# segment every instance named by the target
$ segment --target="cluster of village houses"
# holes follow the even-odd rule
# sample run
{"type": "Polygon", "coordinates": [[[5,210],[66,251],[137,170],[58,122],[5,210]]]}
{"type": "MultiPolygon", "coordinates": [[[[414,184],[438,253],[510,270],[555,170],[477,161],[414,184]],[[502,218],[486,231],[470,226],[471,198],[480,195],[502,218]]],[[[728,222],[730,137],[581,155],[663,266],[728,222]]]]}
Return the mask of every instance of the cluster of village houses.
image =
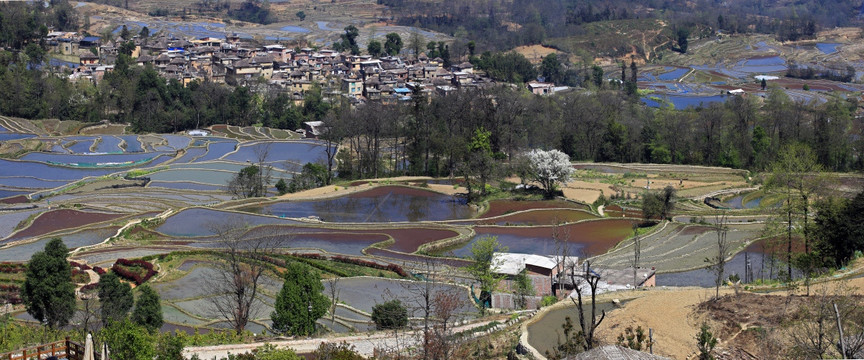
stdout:
{"type": "MultiPolygon", "coordinates": [[[[375,58],[369,55],[352,55],[327,49],[294,49],[278,44],[260,46],[252,44],[236,35],[227,35],[224,39],[209,37],[187,40],[164,35],[145,38],[135,37],[129,40],[118,38],[108,42],[93,36],[83,36],[70,32],[50,32],[45,40],[52,52],[79,56],[80,64],[67,64],[73,68],[70,80],[99,82],[106,72],[111,71],[121,45],[130,40],[136,44],[132,56],[139,66],[151,65],[167,79],[176,79],[185,85],[196,80],[205,80],[237,86],[266,85],[272,89],[289,93],[300,102],[304,94],[317,83],[330,95],[340,94],[355,102],[374,100],[392,102],[408,100],[417,92],[427,95],[441,95],[464,88],[482,88],[494,83],[491,79],[476,73],[472,64],[465,62],[445,68],[442,58],[430,58],[424,55],[406,57],[390,56],[375,58]]],[[[529,90],[539,95],[549,94],[559,89],[552,84],[534,81],[527,85],[529,90]]]]}

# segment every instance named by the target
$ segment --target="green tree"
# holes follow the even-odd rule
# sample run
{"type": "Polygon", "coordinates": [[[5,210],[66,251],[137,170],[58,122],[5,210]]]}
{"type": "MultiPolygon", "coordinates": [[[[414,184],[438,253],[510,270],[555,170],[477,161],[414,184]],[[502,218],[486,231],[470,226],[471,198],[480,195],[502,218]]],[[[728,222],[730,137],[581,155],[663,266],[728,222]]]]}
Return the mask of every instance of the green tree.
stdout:
{"type": "Polygon", "coordinates": [[[596,65],[592,65],[592,79],[594,83],[597,88],[602,87],[604,74],[603,70],[600,66],[596,65]]]}
{"type": "Polygon", "coordinates": [[[394,299],[374,306],[373,307],[371,318],[376,325],[376,330],[392,330],[404,328],[408,323],[408,315],[407,308],[403,305],[401,301],[397,299],[394,299]]]}
{"type": "Polygon", "coordinates": [[[280,195],[285,195],[288,191],[288,186],[284,179],[285,178],[280,178],[275,185],[275,187],[280,195]]]}
{"type": "Polygon", "coordinates": [[[37,65],[43,62],[45,54],[45,50],[40,46],[36,43],[29,43],[25,49],[25,53],[27,56],[29,64],[33,65],[37,65]]]}
{"type": "Polygon", "coordinates": [[[120,33],[120,37],[125,40],[127,41],[131,39],[131,34],[126,25],[123,25],[120,33]]]}
{"type": "Polygon", "coordinates": [[[486,71],[489,77],[496,80],[514,83],[522,83],[534,79],[537,74],[537,70],[531,62],[521,54],[515,52],[499,53],[487,52],[482,53],[479,58],[475,57],[471,58],[471,63],[479,69],[486,71]]]}
{"type": "Polygon", "coordinates": [[[131,288],[127,283],[121,282],[118,276],[112,272],[101,275],[98,285],[98,295],[101,306],[101,313],[103,325],[106,326],[113,322],[121,321],[126,318],[134,303],[134,299],[131,288]]]}
{"type": "Polygon", "coordinates": [[[131,56],[134,51],[136,47],[136,46],[133,41],[129,40],[131,41],[127,41],[120,45],[119,49],[119,53],[129,56],[131,56]]]}
{"type": "Polygon", "coordinates": [[[155,360],[184,360],[183,351],[185,346],[184,341],[184,337],[169,333],[165,333],[159,336],[155,351],[155,360]]]}
{"type": "Polygon", "coordinates": [[[150,33],[149,29],[147,26],[143,26],[139,33],[139,36],[145,39],[149,37],[150,33]]]}
{"type": "Polygon", "coordinates": [[[401,38],[398,33],[387,33],[384,45],[384,51],[389,55],[394,56],[400,53],[403,46],[403,42],[401,38]]]}
{"type": "Polygon", "coordinates": [[[304,21],[306,17],[306,15],[304,11],[298,11],[295,15],[300,21],[304,21]]]}
{"type": "Polygon", "coordinates": [[[840,269],[853,259],[855,251],[864,249],[864,192],[858,194],[850,201],[828,197],[817,204],[817,212],[814,222],[812,233],[815,239],[815,248],[828,264],[840,269]]]}
{"type": "Polygon", "coordinates": [[[421,51],[423,47],[423,44],[425,40],[423,36],[415,29],[410,33],[408,44],[408,48],[412,51],[415,58],[419,56],[421,51]]]}
{"type": "Polygon", "coordinates": [[[21,296],[28,313],[40,322],[45,324],[52,328],[57,328],[67,325],[74,313],[76,300],[75,293],[75,287],[71,279],[71,267],[66,260],[68,249],[60,238],[53,238],[46,245],[43,251],[39,251],[33,255],[28,263],[23,286],[21,290],[21,296]]]}
{"type": "Polygon", "coordinates": [[[266,189],[260,185],[258,179],[260,171],[259,167],[255,165],[251,165],[243,168],[233,177],[229,181],[227,185],[228,192],[237,198],[241,198],[260,197],[265,195],[266,189]]]}
{"type": "Polygon", "coordinates": [[[570,316],[566,316],[562,325],[561,325],[564,339],[563,343],[559,336],[557,345],[551,350],[553,351],[546,350],[546,357],[551,360],[561,360],[583,352],[586,350],[584,333],[576,328],[571,320],[570,316]]]}
{"type": "Polygon", "coordinates": [[[493,175],[497,165],[493,158],[491,146],[491,132],[482,127],[475,130],[468,144],[462,171],[465,178],[465,183],[467,188],[469,201],[473,201],[474,197],[472,187],[472,177],[476,177],[479,181],[479,192],[480,196],[485,196],[487,192],[486,185],[493,175]]]}
{"type": "Polygon", "coordinates": [[[695,337],[697,341],[697,346],[699,353],[699,360],[713,360],[714,358],[712,354],[714,348],[717,344],[717,340],[712,333],[707,323],[702,323],[699,333],[695,337]]]}
{"type": "Polygon", "coordinates": [[[312,88],[304,94],[303,113],[308,120],[306,121],[319,121],[323,119],[332,106],[324,100],[321,87],[317,84],[313,84],[312,88]]]}
{"type": "Polygon", "coordinates": [[[325,185],[327,180],[328,174],[327,170],[323,165],[314,163],[306,163],[303,167],[300,174],[293,177],[289,185],[287,186],[286,191],[293,193],[299,191],[320,187],[325,185]]]}
{"type": "Polygon", "coordinates": [[[561,64],[556,53],[552,53],[543,58],[541,65],[541,74],[545,77],[546,81],[558,83],[561,79],[561,64]]]}
{"type": "Polygon", "coordinates": [[[688,47],[688,38],[690,35],[690,30],[686,28],[679,28],[676,33],[677,37],[678,49],[681,53],[687,53],[688,47]]]}
{"type": "Polygon", "coordinates": [[[808,232],[811,202],[817,191],[823,186],[822,167],[818,164],[815,153],[806,144],[794,143],[784,146],[779,152],[777,158],[772,166],[772,171],[766,183],[768,190],[780,195],[781,201],[776,218],[784,223],[787,243],[787,272],[791,275],[793,233],[803,230],[805,253],[809,253],[810,247],[810,237],[808,232]],[[803,222],[802,226],[796,226],[799,219],[803,222]]]}
{"type": "Polygon", "coordinates": [[[353,25],[349,25],[344,28],[345,33],[340,35],[341,41],[334,43],[334,50],[341,51],[349,51],[353,55],[360,55],[360,50],[358,45],[356,39],[359,35],[359,30],[353,25]]]}
{"type": "Polygon", "coordinates": [[[379,41],[375,40],[370,40],[368,43],[367,47],[367,51],[371,56],[376,58],[381,56],[383,51],[382,45],[379,41]]]}
{"type": "Polygon", "coordinates": [[[156,332],[163,326],[163,315],[160,302],[160,298],[157,292],[153,290],[150,286],[145,284],[138,288],[139,296],[136,302],[134,310],[132,313],[132,321],[136,324],[145,328],[152,333],[156,332]]]}
{"type": "Polygon", "coordinates": [[[504,275],[499,274],[500,264],[495,261],[494,257],[494,253],[499,252],[508,252],[508,247],[500,245],[496,236],[488,236],[477,240],[472,246],[471,250],[472,254],[470,258],[473,262],[467,269],[476,282],[479,283],[480,296],[478,305],[484,314],[487,306],[491,306],[491,295],[497,289],[500,282],[504,279],[504,275]]]}
{"type": "Polygon", "coordinates": [[[302,263],[292,262],[287,266],[283,276],[284,282],[275,303],[275,309],[271,316],[273,323],[272,328],[277,332],[290,335],[310,335],[315,333],[316,329],[315,321],[325,315],[330,305],[330,300],[321,292],[325,289],[320,280],[320,275],[317,271],[302,263]]]}
{"type": "Polygon", "coordinates": [[[624,332],[618,335],[617,340],[617,345],[639,351],[643,351],[651,346],[651,341],[641,326],[637,326],[635,330],[630,326],[626,327],[624,332]]]}
{"type": "Polygon", "coordinates": [[[108,346],[112,358],[128,360],[153,360],[155,354],[154,343],[154,339],[147,330],[136,325],[127,318],[109,323],[101,332],[101,337],[108,346]]]}
{"type": "Polygon", "coordinates": [[[514,280],[514,289],[513,291],[516,298],[516,305],[521,309],[525,309],[527,305],[527,297],[535,295],[534,285],[531,279],[527,274],[527,272],[524,268],[516,277],[514,280]]]}
{"type": "Polygon", "coordinates": [[[670,185],[658,192],[647,192],[642,195],[642,209],[644,219],[658,218],[662,221],[670,218],[671,214],[675,207],[676,190],[670,185]]]}

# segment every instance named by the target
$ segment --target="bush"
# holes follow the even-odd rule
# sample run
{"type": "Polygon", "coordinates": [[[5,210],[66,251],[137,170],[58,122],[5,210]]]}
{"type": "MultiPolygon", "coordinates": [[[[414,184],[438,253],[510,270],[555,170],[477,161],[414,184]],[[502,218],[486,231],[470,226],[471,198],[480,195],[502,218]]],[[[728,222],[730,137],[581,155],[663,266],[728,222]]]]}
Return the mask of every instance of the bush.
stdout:
{"type": "Polygon", "coordinates": [[[1,264],[0,262],[0,273],[20,273],[25,271],[26,269],[26,265],[17,263],[2,262],[1,264]]]}
{"type": "Polygon", "coordinates": [[[376,329],[381,330],[398,329],[407,326],[408,320],[407,308],[397,299],[374,305],[371,317],[376,325],[376,329]]]}
{"type": "Polygon", "coordinates": [[[364,360],[364,358],[356,352],[353,345],[350,345],[344,342],[338,344],[327,342],[322,342],[313,354],[313,358],[320,359],[349,360],[364,360]]]}
{"type": "Polygon", "coordinates": [[[290,348],[280,349],[273,345],[268,343],[260,347],[255,350],[255,359],[262,360],[300,360],[303,358],[298,355],[290,348]]]}
{"type": "MultiPolygon", "coordinates": [[[[408,277],[411,275],[400,266],[395,264],[382,264],[372,261],[349,257],[341,256],[333,256],[329,258],[330,261],[339,262],[378,269],[391,271],[402,277],[408,277]]],[[[315,253],[295,253],[291,255],[300,258],[319,260],[328,260],[327,256],[315,253]]],[[[311,265],[324,271],[333,272],[328,269],[324,269],[318,264],[308,263],[311,265]]],[[[282,261],[283,265],[275,264],[278,266],[284,266],[284,261],[282,261]]],[[[265,261],[270,261],[265,259],[265,261]]]]}
{"type": "Polygon", "coordinates": [[[543,307],[549,306],[554,304],[558,302],[558,298],[552,295],[547,295],[542,298],[541,305],[543,307]]]}
{"type": "Polygon", "coordinates": [[[98,266],[94,267],[93,268],[94,272],[95,272],[100,275],[100,276],[105,274],[106,272],[107,271],[103,268],[98,266]]]}
{"type": "Polygon", "coordinates": [[[141,260],[130,260],[121,258],[117,260],[112,267],[112,271],[119,276],[127,280],[135,282],[137,286],[142,284],[157,274],[151,263],[141,260]],[[137,267],[144,269],[144,274],[128,269],[129,267],[133,268],[137,267]]]}

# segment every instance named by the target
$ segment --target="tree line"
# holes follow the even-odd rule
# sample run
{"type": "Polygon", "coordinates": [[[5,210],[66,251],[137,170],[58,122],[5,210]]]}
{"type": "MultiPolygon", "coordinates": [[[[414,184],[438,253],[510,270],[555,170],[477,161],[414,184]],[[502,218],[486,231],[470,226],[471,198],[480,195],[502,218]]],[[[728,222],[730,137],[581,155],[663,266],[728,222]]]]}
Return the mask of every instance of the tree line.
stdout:
{"type": "Polygon", "coordinates": [[[450,1],[443,3],[432,1],[378,0],[379,4],[388,5],[391,16],[401,25],[422,27],[452,35],[465,34],[469,40],[476,40],[483,50],[506,50],[516,46],[541,43],[546,39],[586,33],[582,25],[594,22],[652,18],[663,20],[673,29],[709,26],[727,33],[762,33],[773,34],[781,41],[811,39],[820,28],[859,25],[860,0],[800,1],[791,6],[785,3],[739,2],[732,4],[720,4],[716,1],[650,0],[626,1],[621,0],[605,1],[554,0],[540,2],[525,0],[498,2],[479,2],[467,0],[450,1]]]}
{"type": "Polygon", "coordinates": [[[476,91],[463,91],[427,99],[418,94],[409,105],[390,107],[375,102],[353,107],[337,104],[323,119],[326,125],[324,140],[342,145],[340,152],[323,161],[342,177],[350,179],[403,174],[437,176],[460,176],[465,171],[481,171],[484,166],[469,166],[477,131],[488,132],[489,157],[497,163],[509,162],[522,151],[529,148],[560,149],[574,161],[639,162],[720,166],[757,170],[769,169],[788,144],[799,144],[812,150],[818,164],[834,172],[864,168],[861,151],[864,145],[858,136],[859,120],[852,116],[858,105],[852,100],[833,99],[824,104],[807,104],[793,101],[780,89],[771,90],[764,102],[754,97],[729,96],[726,102],[698,108],[681,110],[648,108],[621,89],[600,88],[593,92],[573,92],[552,96],[535,96],[522,90],[502,86],[476,91]]]}

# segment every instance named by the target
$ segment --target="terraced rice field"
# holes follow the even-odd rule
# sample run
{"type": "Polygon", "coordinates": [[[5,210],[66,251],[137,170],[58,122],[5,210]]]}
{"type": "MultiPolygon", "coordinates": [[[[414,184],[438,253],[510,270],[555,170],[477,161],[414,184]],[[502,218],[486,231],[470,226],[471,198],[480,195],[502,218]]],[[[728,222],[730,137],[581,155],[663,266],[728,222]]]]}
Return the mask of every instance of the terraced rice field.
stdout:
{"type": "Polygon", "coordinates": [[[466,204],[465,200],[434,192],[399,186],[382,186],[367,191],[357,192],[342,197],[313,201],[301,201],[279,202],[253,206],[241,209],[250,212],[292,218],[301,218],[314,216],[328,222],[374,222],[378,223],[391,222],[403,222],[434,221],[469,218],[474,215],[473,209],[466,204]]]}
{"type": "MultiPolygon", "coordinates": [[[[537,201],[495,200],[480,206],[466,204],[463,197],[452,195],[453,180],[421,178],[395,181],[399,186],[363,182],[279,198],[233,200],[223,187],[240,169],[262,160],[273,167],[274,178],[290,179],[300,164],[322,159],[326,144],[298,139],[295,132],[255,127],[213,126],[208,136],[190,136],[182,134],[146,134],[98,133],[96,128],[76,136],[48,136],[64,126],[79,129],[85,124],[47,122],[44,130],[26,121],[0,119],[0,127],[11,132],[28,130],[27,141],[42,141],[46,152],[31,152],[14,159],[0,159],[0,198],[24,194],[20,201],[0,204],[0,261],[24,262],[53,236],[60,236],[70,249],[84,247],[73,254],[72,260],[108,267],[119,258],[133,258],[179,251],[220,249],[215,226],[235,219],[250,226],[243,239],[270,237],[283,241],[282,252],[348,256],[384,266],[394,264],[416,274],[432,263],[449,272],[463,272],[472,243],[486,236],[495,236],[511,252],[550,255],[558,251],[557,237],[567,242],[571,254],[581,257],[597,255],[597,263],[610,268],[628,266],[632,249],[629,244],[640,210],[608,207],[605,218],[584,204],[565,200],[537,201]],[[100,244],[117,233],[120,226],[144,219],[148,220],[121,233],[118,240],[100,244]]],[[[213,293],[206,281],[217,277],[211,263],[159,263],[161,271],[152,284],[162,297],[167,329],[207,331],[228,326],[206,306],[213,293]]],[[[677,181],[677,177],[703,173],[680,184],[683,190],[737,185],[743,176],[732,169],[628,164],[579,164],[580,173],[595,176],[599,188],[638,189],[640,181],[650,179],[658,186],[677,181]]],[[[671,223],[643,237],[642,263],[665,273],[699,268],[712,247],[712,227],[671,223]]],[[[372,330],[369,315],[374,304],[396,297],[409,302],[417,283],[368,277],[342,278],[340,300],[335,321],[321,319],[322,326],[337,332],[372,330]]],[[[267,278],[258,301],[261,310],[247,330],[264,331],[281,282],[274,273],[267,278]]],[[[735,223],[727,236],[737,250],[758,235],[759,224],[735,223]]],[[[473,317],[474,310],[466,287],[442,284],[443,291],[464,294],[460,317],[473,317]]],[[[672,68],[657,75],[671,78],[672,68]]]]}
{"type": "MultiPolygon", "coordinates": [[[[646,266],[655,267],[659,273],[684,271],[708,266],[703,259],[716,256],[716,248],[717,234],[714,228],[709,226],[671,223],[653,233],[641,238],[641,247],[640,266],[646,266]]],[[[734,254],[742,250],[749,241],[758,238],[762,225],[758,224],[737,224],[729,226],[726,238],[734,254]]],[[[596,266],[611,268],[621,268],[632,266],[633,252],[633,241],[629,241],[611,251],[595,258],[596,266]]]]}

